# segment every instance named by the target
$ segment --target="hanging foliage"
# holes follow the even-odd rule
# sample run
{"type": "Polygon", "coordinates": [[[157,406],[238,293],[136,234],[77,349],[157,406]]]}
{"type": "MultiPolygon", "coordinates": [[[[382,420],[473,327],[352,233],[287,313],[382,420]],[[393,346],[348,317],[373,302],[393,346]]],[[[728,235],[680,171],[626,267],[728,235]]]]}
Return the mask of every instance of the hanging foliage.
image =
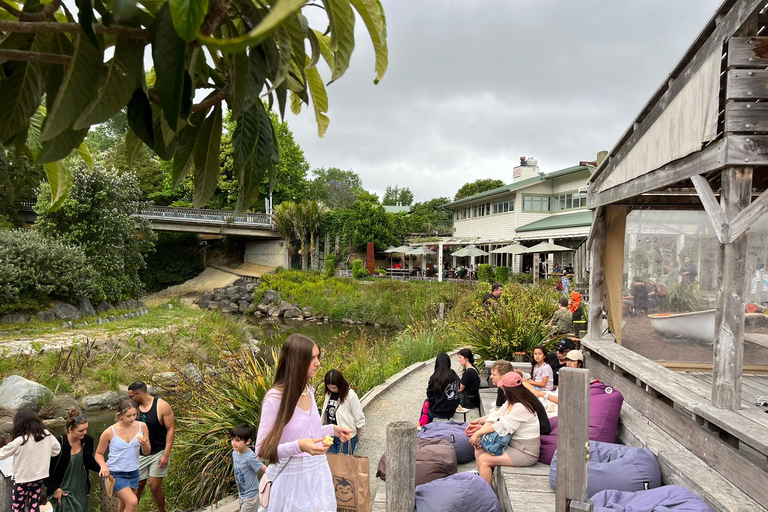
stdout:
{"type": "Polygon", "coordinates": [[[143,142],[163,160],[172,161],[175,184],[191,170],[194,174],[196,207],[210,199],[220,172],[218,160],[224,104],[231,111],[236,127],[233,137],[235,171],[240,184],[237,210],[244,211],[258,199],[259,187],[266,175],[273,186],[280,151],[267,111],[275,108],[283,117],[287,102],[296,114],[305,105],[312,107],[321,138],[329,126],[329,100],[325,85],[339,79],[348,68],[354,47],[355,12],[362,19],[373,45],[375,56],[375,84],[384,76],[388,63],[385,16],[380,0],[270,0],[253,2],[238,0],[155,0],[108,2],[86,0],[77,2],[77,21],[62,0],[17,2],[0,0],[0,102],[0,153],[14,147],[36,163],[45,165],[51,187],[51,208],[56,209],[68,195],[73,172],[63,161],[75,148],[88,163],[89,154],[81,145],[91,125],[101,123],[126,108],[129,125],[126,146],[129,161],[143,142]],[[302,12],[304,8],[325,9],[328,24],[314,29],[302,12]],[[154,66],[146,71],[143,60],[148,45],[154,66]],[[323,78],[317,66],[321,59],[326,63],[328,77],[323,78]]]}

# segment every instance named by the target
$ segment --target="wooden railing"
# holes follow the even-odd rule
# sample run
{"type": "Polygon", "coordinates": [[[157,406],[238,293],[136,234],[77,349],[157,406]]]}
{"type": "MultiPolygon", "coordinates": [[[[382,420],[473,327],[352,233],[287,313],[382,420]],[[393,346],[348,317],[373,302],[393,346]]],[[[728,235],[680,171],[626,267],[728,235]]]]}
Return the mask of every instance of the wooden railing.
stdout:
{"type": "Polygon", "coordinates": [[[170,207],[151,206],[141,210],[139,215],[150,219],[161,219],[173,221],[174,219],[210,222],[219,222],[230,223],[240,225],[251,225],[263,227],[271,227],[271,216],[264,213],[244,213],[236,215],[231,211],[170,207]]]}

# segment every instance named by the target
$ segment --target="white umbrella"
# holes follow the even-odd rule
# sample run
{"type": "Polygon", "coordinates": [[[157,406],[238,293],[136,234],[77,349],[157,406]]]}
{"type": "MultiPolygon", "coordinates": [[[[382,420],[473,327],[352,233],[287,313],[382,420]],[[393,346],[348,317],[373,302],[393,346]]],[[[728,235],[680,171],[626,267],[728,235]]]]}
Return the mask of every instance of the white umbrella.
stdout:
{"type": "Polygon", "coordinates": [[[527,253],[526,252],[528,248],[518,243],[514,243],[491,251],[491,253],[500,254],[512,254],[514,255],[527,253]]]}
{"type": "Polygon", "coordinates": [[[402,245],[392,249],[391,253],[402,253],[403,255],[407,255],[412,249],[412,247],[408,245],[402,245]]]}
{"type": "Polygon", "coordinates": [[[426,256],[431,255],[437,254],[437,252],[429,249],[425,246],[421,246],[413,249],[408,253],[409,256],[414,255],[421,256],[422,264],[422,276],[423,276],[425,269],[426,256]]]}
{"type": "Polygon", "coordinates": [[[392,258],[391,254],[393,253],[397,251],[396,250],[397,248],[393,246],[389,246],[386,250],[382,251],[382,252],[390,254],[390,269],[392,266],[392,258]]]}
{"type": "Polygon", "coordinates": [[[541,253],[567,252],[571,251],[575,251],[575,249],[570,248],[547,242],[543,242],[529,248],[525,252],[526,254],[541,253]]]}
{"type": "Polygon", "coordinates": [[[451,256],[460,257],[468,257],[485,256],[489,254],[488,252],[484,251],[473,246],[469,246],[452,253],[451,252],[451,256]]]}

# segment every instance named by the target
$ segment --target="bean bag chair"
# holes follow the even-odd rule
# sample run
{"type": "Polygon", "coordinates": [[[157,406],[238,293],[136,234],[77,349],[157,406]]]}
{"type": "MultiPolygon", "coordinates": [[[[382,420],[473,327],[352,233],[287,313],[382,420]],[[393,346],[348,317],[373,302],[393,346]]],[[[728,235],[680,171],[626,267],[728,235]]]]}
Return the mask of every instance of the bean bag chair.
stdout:
{"type": "MultiPolygon", "coordinates": [[[[657,488],[661,485],[661,476],[659,464],[651,451],[645,448],[638,448],[616,444],[590,441],[590,455],[588,467],[588,495],[591,496],[603,490],[638,491],[657,488]]],[[[557,469],[557,454],[555,453],[551,463],[549,478],[552,489],[556,489],[557,469]]]]}
{"type": "Polygon", "coordinates": [[[480,476],[470,473],[463,472],[433,481],[429,483],[417,486],[415,490],[415,512],[503,512],[499,501],[491,487],[480,476]]]}
{"type": "Polygon", "coordinates": [[[594,507],[594,512],[713,512],[708,504],[692,492],[684,488],[672,484],[654,489],[634,492],[611,490],[602,491],[591,497],[594,507]]]}
{"type": "Polygon", "coordinates": [[[418,432],[417,437],[421,438],[442,439],[451,443],[456,452],[458,465],[475,460],[475,452],[474,448],[470,443],[469,439],[464,432],[468,424],[459,422],[447,421],[449,422],[442,422],[430,423],[426,425],[418,432]]]}
{"type": "MultiPolygon", "coordinates": [[[[598,381],[597,381],[590,384],[590,440],[611,443],[615,442],[621,408],[623,401],[623,397],[620,392],[598,381]]],[[[557,445],[557,417],[550,418],[551,434],[541,437],[541,445],[539,463],[550,464],[557,445]]]]}
{"type": "MultiPolygon", "coordinates": [[[[416,486],[420,485],[448,476],[456,474],[457,470],[457,465],[456,452],[450,443],[441,439],[431,439],[422,438],[417,439],[416,462],[416,486]]],[[[381,458],[378,466],[376,476],[386,481],[386,453],[381,458]]]]}

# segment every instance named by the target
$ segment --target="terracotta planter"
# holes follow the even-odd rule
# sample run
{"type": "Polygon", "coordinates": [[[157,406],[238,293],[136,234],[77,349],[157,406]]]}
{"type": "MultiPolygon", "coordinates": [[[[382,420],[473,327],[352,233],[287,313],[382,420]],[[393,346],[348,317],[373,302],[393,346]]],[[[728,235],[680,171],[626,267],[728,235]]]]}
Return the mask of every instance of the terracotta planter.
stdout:
{"type": "Polygon", "coordinates": [[[514,362],[520,362],[518,363],[526,362],[526,353],[524,352],[517,352],[513,354],[514,362]]]}

